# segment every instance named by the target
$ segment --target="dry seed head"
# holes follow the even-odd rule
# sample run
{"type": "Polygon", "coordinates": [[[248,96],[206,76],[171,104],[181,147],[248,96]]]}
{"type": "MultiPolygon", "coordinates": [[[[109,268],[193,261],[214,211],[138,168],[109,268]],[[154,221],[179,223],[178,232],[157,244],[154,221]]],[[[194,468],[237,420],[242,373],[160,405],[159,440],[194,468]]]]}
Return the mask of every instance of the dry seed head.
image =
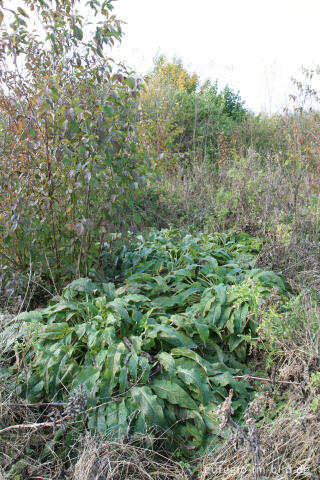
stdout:
{"type": "Polygon", "coordinates": [[[225,401],[216,408],[216,413],[215,411],[218,420],[220,424],[220,430],[222,430],[227,427],[234,412],[232,405],[233,389],[231,389],[230,388],[229,395],[225,401]]]}

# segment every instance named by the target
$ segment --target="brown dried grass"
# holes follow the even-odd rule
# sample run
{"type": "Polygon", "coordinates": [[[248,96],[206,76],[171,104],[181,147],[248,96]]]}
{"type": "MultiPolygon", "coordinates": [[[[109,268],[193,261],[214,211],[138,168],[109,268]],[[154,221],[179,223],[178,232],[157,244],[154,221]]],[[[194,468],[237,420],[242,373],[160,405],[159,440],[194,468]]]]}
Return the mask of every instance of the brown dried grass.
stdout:
{"type": "Polygon", "coordinates": [[[180,480],[190,480],[190,472],[185,469],[178,463],[172,459],[138,445],[127,443],[119,443],[112,441],[103,441],[97,437],[87,436],[84,441],[82,452],[74,468],[72,480],[180,480]]]}
{"type": "Polygon", "coordinates": [[[292,480],[315,479],[320,478],[320,412],[313,412],[311,408],[302,404],[296,405],[293,401],[285,412],[271,422],[264,422],[260,428],[260,459],[258,474],[254,474],[252,453],[248,451],[245,445],[240,445],[236,437],[232,436],[220,449],[203,459],[199,480],[265,480],[269,479],[280,480],[292,480]]]}
{"type": "Polygon", "coordinates": [[[320,480],[320,383],[311,381],[320,369],[320,345],[319,341],[320,323],[320,314],[319,307],[308,294],[301,293],[299,303],[285,316],[279,317],[280,329],[274,336],[266,352],[271,360],[270,376],[274,383],[269,393],[260,394],[260,404],[264,412],[256,417],[261,420],[256,423],[259,441],[259,451],[258,468],[254,471],[257,461],[255,454],[248,443],[244,443],[238,435],[232,433],[225,443],[203,459],[199,480],[320,480]],[[293,382],[288,388],[278,383],[284,381],[293,382]]]}

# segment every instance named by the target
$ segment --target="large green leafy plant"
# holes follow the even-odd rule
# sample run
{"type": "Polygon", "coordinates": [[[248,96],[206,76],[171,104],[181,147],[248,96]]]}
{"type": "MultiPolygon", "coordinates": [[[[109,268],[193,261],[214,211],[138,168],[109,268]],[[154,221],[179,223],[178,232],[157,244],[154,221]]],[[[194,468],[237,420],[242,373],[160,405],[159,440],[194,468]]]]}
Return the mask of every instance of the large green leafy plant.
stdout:
{"type": "Polygon", "coordinates": [[[14,350],[19,361],[12,371],[18,374],[17,391],[30,401],[48,400],[58,401],[68,397],[68,393],[82,386],[87,395],[88,427],[117,439],[146,433],[151,428],[155,429],[158,436],[164,435],[183,448],[184,453],[204,448],[219,437],[214,415],[215,406],[226,398],[231,387],[235,392],[233,407],[239,418],[251,396],[252,388],[245,380],[238,381],[232,377],[247,370],[241,362],[246,360],[246,338],[256,333],[258,308],[276,287],[284,295],[285,286],[281,278],[274,273],[253,268],[254,253],[260,246],[258,241],[244,235],[201,235],[194,237],[175,230],[165,230],[138,237],[132,236],[130,247],[123,247],[118,253],[116,268],[118,272],[117,283],[97,284],[86,278],[73,281],[64,291],[62,298],[42,310],[21,314],[3,334],[7,350],[14,350]],[[19,369],[23,365],[29,365],[26,369],[19,369]]]}
{"type": "Polygon", "coordinates": [[[0,258],[21,272],[30,269],[54,280],[56,284],[74,276],[87,275],[97,261],[107,233],[114,230],[115,218],[118,227],[129,222],[133,209],[132,199],[143,183],[144,159],[137,151],[137,141],[134,130],[136,83],[124,66],[116,65],[109,57],[110,46],[122,38],[121,25],[112,13],[113,0],[83,2],[82,10],[77,10],[77,2],[73,0],[59,1],[23,0],[18,7],[7,8],[0,0],[0,100],[1,116],[0,167],[2,175],[0,181],[0,258]]]}

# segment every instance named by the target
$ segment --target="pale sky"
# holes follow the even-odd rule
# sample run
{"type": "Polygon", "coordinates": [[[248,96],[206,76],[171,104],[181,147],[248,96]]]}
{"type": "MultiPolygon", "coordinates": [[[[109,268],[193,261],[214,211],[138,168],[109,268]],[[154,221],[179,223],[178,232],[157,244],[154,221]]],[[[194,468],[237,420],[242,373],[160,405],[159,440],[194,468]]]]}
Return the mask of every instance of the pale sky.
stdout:
{"type": "MultiPolygon", "coordinates": [[[[292,105],[287,95],[295,90],[290,77],[306,81],[301,73],[301,67],[313,68],[320,64],[320,0],[116,0],[114,14],[126,23],[123,27],[125,35],[120,46],[116,46],[110,55],[118,61],[123,61],[140,74],[145,74],[152,68],[154,56],[164,53],[170,59],[174,56],[181,58],[189,71],[197,73],[203,81],[209,78],[213,81],[217,80],[222,89],[227,83],[235,91],[239,90],[247,108],[257,112],[262,111],[268,113],[280,111],[285,107],[292,105]]],[[[78,0],[77,5],[83,14],[88,9],[87,0],[78,0]]],[[[10,8],[21,4],[21,0],[4,0],[5,6],[10,8]]],[[[320,92],[320,74],[313,83],[320,92]]]]}
{"type": "Polygon", "coordinates": [[[288,104],[288,93],[292,93],[291,77],[303,79],[300,70],[302,65],[309,68],[320,64],[320,0],[116,0],[115,9],[116,16],[128,23],[124,27],[125,36],[120,47],[116,48],[112,55],[118,60],[122,60],[142,74],[147,72],[152,66],[152,60],[156,54],[163,53],[169,57],[176,56],[180,57],[188,69],[199,74],[202,79],[217,79],[222,88],[227,82],[235,91],[240,90],[240,95],[246,102],[246,106],[255,111],[277,111],[288,104]]]}

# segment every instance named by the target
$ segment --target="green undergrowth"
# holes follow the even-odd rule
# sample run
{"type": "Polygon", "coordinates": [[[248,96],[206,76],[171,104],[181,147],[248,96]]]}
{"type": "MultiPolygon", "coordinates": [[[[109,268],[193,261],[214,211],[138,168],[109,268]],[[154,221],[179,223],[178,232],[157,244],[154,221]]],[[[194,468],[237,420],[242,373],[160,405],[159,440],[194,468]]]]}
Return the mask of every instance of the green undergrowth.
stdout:
{"type": "Polygon", "coordinates": [[[215,415],[215,409],[227,396],[231,387],[234,391],[233,408],[239,421],[254,393],[253,388],[247,381],[233,378],[249,372],[246,365],[248,338],[255,336],[258,325],[259,309],[265,300],[276,291],[285,304],[287,297],[287,287],[280,275],[255,267],[255,258],[261,247],[260,241],[245,234],[202,234],[192,236],[178,230],[163,230],[132,237],[115,254],[116,282],[97,283],[87,278],[77,279],[65,288],[61,297],[50,302],[47,308],[20,314],[2,334],[5,349],[14,359],[5,374],[16,377],[15,392],[30,402],[49,401],[67,401],[71,394],[81,388],[86,396],[86,416],[89,428],[116,440],[143,435],[152,429],[154,436],[166,438],[166,448],[178,449],[184,455],[202,452],[212,443],[217,444],[220,434],[215,415]]]}

